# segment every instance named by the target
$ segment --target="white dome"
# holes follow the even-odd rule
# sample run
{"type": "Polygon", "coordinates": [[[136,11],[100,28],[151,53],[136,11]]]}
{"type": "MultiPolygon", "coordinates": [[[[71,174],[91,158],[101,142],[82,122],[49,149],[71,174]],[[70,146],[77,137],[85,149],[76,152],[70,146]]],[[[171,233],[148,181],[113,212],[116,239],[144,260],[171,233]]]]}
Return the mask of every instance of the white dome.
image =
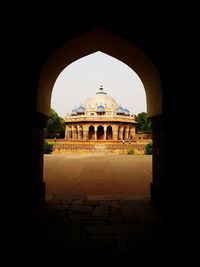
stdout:
{"type": "Polygon", "coordinates": [[[96,96],[86,99],[84,104],[87,110],[88,109],[92,108],[96,108],[101,105],[106,108],[110,108],[115,109],[118,105],[114,98],[110,97],[112,96],[107,95],[107,93],[103,92],[103,88],[100,87],[98,93],[97,91],[96,96]]]}

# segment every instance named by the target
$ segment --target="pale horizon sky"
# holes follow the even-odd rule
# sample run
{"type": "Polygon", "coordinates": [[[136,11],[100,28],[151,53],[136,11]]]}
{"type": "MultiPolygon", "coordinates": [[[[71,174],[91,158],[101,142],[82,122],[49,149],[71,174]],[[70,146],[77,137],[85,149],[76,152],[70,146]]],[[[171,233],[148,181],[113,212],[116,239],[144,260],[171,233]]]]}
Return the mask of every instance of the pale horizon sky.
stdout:
{"type": "Polygon", "coordinates": [[[79,59],[68,66],[60,73],[54,85],[51,98],[51,107],[57,112],[59,116],[64,118],[69,113],[71,113],[72,109],[77,108],[89,97],[95,96],[101,84],[103,87],[105,92],[116,100],[118,104],[129,109],[131,114],[136,114],[147,111],[146,102],[146,94],[142,82],[136,73],[128,66],[119,60],[101,52],[96,52],[94,53],[79,59]]]}

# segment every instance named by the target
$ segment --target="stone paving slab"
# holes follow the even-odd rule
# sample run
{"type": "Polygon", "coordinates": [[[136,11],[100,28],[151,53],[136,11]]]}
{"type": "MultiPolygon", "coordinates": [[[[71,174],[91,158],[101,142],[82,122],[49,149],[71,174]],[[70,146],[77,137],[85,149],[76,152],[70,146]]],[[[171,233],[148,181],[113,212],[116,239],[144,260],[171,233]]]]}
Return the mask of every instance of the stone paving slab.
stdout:
{"type": "Polygon", "coordinates": [[[37,218],[36,230],[40,246],[38,247],[39,253],[44,257],[49,259],[44,262],[49,266],[96,266],[122,267],[133,266],[154,266],[155,259],[149,256],[156,251],[160,251],[168,246],[168,241],[167,236],[171,228],[167,228],[163,223],[165,217],[147,200],[130,200],[124,199],[119,200],[106,196],[102,196],[89,199],[85,196],[77,198],[58,199],[54,198],[48,202],[42,214],[37,218]],[[50,265],[55,263],[57,265],[50,265]]]}
{"type": "Polygon", "coordinates": [[[68,210],[73,211],[77,211],[85,213],[88,212],[86,213],[90,212],[94,209],[93,206],[83,205],[74,204],[72,203],[69,207],[68,205],[68,210]]]}
{"type": "Polygon", "coordinates": [[[113,230],[113,234],[116,235],[132,235],[142,233],[144,232],[144,226],[140,225],[130,225],[123,224],[119,225],[114,225],[112,226],[113,230]]]}
{"type": "Polygon", "coordinates": [[[122,216],[118,215],[110,215],[110,216],[109,220],[111,224],[119,224],[123,223],[123,219],[122,216]]]}
{"type": "Polygon", "coordinates": [[[100,235],[102,236],[96,235],[91,235],[93,236],[86,237],[82,239],[82,243],[84,247],[84,250],[91,249],[89,250],[95,251],[102,252],[100,251],[109,252],[114,251],[114,240],[112,236],[110,235],[100,235]]]}
{"type": "Polygon", "coordinates": [[[112,195],[87,195],[87,199],[90,200],[94,200],[98,201],[103,200],[114,200],[114,196],[112,195]]]}
{"type": "Polygon", "coordinates": [[[85,225],[84,227],[84,231],[89,235],[112,235],[112,227],[109,225],[85,225]]]}

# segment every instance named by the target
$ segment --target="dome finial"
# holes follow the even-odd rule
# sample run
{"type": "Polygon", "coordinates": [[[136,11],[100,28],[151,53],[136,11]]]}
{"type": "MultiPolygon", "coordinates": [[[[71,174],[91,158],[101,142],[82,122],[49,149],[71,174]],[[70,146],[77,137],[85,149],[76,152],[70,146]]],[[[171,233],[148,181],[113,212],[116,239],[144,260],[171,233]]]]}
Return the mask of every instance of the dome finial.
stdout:
{"type": "Polygon", "coordinates": [[[101,95],[106,94],[104,95],[108,94],[104,91],[103,90],[103,86],[101,84],[98,91],[96,94],[100,94],[101,95]]]}

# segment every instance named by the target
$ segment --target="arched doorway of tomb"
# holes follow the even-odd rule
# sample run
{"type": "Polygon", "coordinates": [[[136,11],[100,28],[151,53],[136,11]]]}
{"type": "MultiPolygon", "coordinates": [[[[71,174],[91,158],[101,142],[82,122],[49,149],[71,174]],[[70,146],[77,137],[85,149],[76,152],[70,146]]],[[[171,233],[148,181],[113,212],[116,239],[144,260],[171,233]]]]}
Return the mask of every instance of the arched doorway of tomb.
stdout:
{"type": "Polygon", "coordinates": [[[106,135],[106,140],[112,140],[113,139],[113,135],[112,126],[109,125],[107,128],[106,135]]]}
{"type": "Polygon", "coordinates": [[[97,140],[103,140],[104,138],[104,127],[101,125],[100,124],[97,128],[97,140]]]}
{"type": "Polygon", "coordinates": [[[92,125],[89,126],[88,135],[88,140],[95,140],[95,133],[94,126],[92,125]]]}

